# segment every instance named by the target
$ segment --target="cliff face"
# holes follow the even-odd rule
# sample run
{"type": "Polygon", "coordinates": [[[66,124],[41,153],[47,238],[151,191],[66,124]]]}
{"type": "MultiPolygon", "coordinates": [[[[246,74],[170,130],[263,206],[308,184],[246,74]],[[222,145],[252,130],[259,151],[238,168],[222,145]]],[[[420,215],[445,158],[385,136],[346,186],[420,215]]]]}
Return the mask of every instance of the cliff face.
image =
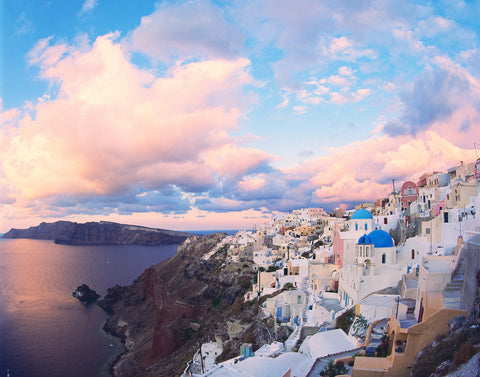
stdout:
{"type": "Polygon", "coordinates": [[[54,240],[57,244],[80,245],[124,244],[154,246],[152,245],[172,244],[182,242],[192,234],[181,232],[127,225],[109,222],[90,222],[82,224],[65,221],[59,221],[54,223],[42,223],[38,226],[27,229],[12,229],[3,236],[5,238],[24,238],[54,240]]]}
{"type": "Polygon", "coordinates": [[[121,338],[125,345],[127,351],[116,363],[113,369],[114,376],[171,376],[180,375],[188,362],[193,356],[200,343],[215,340],[215,336],[224,342],[224,359],[238,355],[240,345],[244,342],[263,343],[270,339],[266,325],[258,318],[258,304],[243,304],[243,296],[252,280],[251,265],[247,263],[240,265],[225,265],[226,247],[222,248],[207,261],[200,258],[212,248],[225,236],[218,234],[204,237],[188,244],[180,245],[177,254],[173,257],[148,269],[128,287],[116,287],[109,289],[107,294],[98,304],[111,314],[104,327],[106,331],[121,338]]]}
{"type": "Polygon", "coordinates": [[[67,221],[58,221],[53,223],[48,223],[42,222],[40,225],[26,229],[17,229],[13,228],[3,235],[3,238],[23,238],[32,239],[53,240],[63,231],[69,228],[73,228],[74,223],[67,221]]]}

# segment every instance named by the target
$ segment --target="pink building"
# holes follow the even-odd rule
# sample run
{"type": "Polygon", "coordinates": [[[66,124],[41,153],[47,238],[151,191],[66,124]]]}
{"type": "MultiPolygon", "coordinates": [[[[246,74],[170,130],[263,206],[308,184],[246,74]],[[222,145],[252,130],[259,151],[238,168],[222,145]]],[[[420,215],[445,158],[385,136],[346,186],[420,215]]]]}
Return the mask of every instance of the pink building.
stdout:
{"type": "Polygon", "coordinates": [[[326,216],[326,213],[324,209],[322,208],[308,208],[308,209],[307,213],[309,217],[315,217],[313,218],[319,217],[326,216]]]}
{"type": "Polygon", "coordinates": [[[335,265],[341,268],[343,267],[343,258],[344,242],[340,235],[340,232],[338,223],[334,223],[333,236],[333,249],[334,261],[335,265]]]}
{"type": "Polygon", "coordinates": [[[410,209],[409,208],[410,204],[415,201],[417,200],[419,194],[417,185],[414,182],[410,181],[406,181],[402,186],[400,194],[401,196],[402,210],[410,209]]]}

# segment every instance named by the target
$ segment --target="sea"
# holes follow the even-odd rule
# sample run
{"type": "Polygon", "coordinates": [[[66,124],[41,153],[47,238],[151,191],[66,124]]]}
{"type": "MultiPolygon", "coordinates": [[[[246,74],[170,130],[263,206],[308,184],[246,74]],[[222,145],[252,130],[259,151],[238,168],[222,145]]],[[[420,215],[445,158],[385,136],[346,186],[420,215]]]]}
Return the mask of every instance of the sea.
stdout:
{"type": "Polygon", "coordinates": [[[103,296],[110,286],[131,284],[145,269],[174,255],[178,245],[150,246],[75,246],[57,245],[53,241],[0,238],[0,376],[70,377],[108,376],[109,365],[122,350],[121,343],[103,332],[102,327],[108,315],[95,304],[86,305],[72,296],[72,292],[84,282],[103,296]]]}
{"type": "MultiPolygon", "coordinates": [[[[108,335],[101,329],[108,315],[95,304],[86,305],[72,296],[72,292],[80,285],[84,283],[101,295],[106,294],[108,288],[118,285],[129,285],[147,268],[175,255],[178,245],[146,246],[121,245],[83,246],[57,245],[53,241],[21,239],[0,239],[0,377],[82,377],[109,376],[108,368],[124,348],[118,340],[108,335]]],[[[218,231],[195,231],[202,236],[218,231]]],[[[227,234],[236,234],[235,230],[226,230],[227,234]]]]}

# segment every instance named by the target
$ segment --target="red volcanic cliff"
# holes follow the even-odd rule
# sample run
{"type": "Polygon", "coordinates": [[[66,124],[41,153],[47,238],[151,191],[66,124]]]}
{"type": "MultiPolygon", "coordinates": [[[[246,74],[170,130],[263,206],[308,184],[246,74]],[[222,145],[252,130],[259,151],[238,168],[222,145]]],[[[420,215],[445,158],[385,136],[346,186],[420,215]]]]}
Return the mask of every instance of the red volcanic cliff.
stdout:
{"type": "Polygon", "coordinates": [[[198,347],[199,343],[213,340],[215,335],[224,341],[224,358],[238,355],[240,343],[254,339],[261,343],[267,340],[265,325],[258,318],[258,305],[248,305],[243,303],[243,296],[253,276],[251,263],[231,264],[225,263],[227,245],[222,248],[207,261],[200,258],[213,248],[225,235],[219,234],[203,237],[191,242],[180,245],[176,256],[149,268],[128,287],[116,287],[109,289],[107,294],[98,304],[111,314],[104,327],[106,331],[121,338],[127,350],[117,361],[113,369],[113,374],[117,376],[171,376],[180,375],[198,347]],[[236,320],[236,334],[229,328],[228,323],[236,320]]]}

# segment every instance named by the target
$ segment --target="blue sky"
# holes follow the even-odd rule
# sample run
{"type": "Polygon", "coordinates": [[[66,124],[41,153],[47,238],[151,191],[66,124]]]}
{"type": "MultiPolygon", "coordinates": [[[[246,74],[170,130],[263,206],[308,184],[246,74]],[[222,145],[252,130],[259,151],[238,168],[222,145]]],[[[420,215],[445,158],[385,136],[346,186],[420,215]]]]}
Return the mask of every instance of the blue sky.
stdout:
{"type": "Polygon", "coordinates": [[[40,221],[64,218],[80,221],[102,219],[181,229],[232,228],[264,223],[271,212],[315,205],[330,209],[340,204],[373,201],[389,193],[392,180],[416,179],[422,174],[476,159],[473,142],[479,143],[479,2],[315,1],[138,1],[4,1],[0,4],[2,29],[0,148],[0,232],[14,226],[34,225],[40,221]]]}

